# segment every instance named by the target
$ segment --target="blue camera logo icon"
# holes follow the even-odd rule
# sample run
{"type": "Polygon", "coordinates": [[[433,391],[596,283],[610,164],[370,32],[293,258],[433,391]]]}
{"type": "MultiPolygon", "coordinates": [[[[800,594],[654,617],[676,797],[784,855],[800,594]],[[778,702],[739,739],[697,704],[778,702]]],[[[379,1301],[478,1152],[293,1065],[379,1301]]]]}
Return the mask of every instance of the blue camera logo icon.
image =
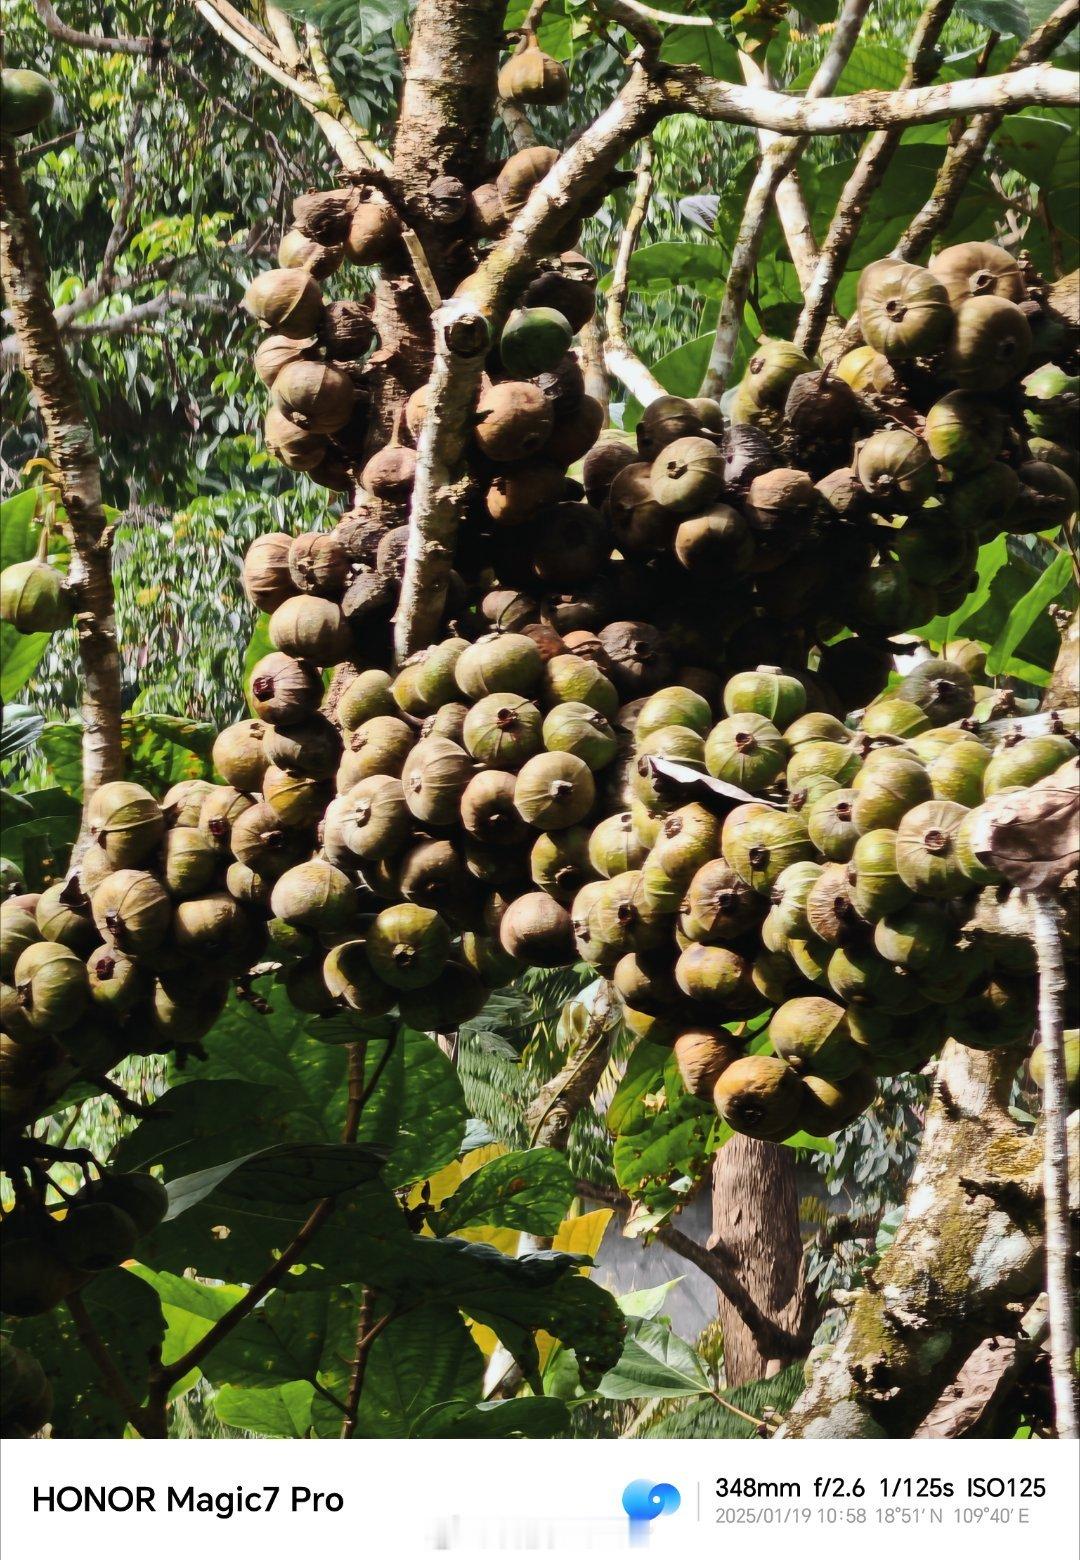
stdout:
{"type": "Polygon", "coordinates": [[[638,1479],[630,1482],[623,1491],[622,1505],[630,1520],[632,1535],[642,1535],[648,1530],[646,1526],[660,1516],[674,1514],[679,1508],[681,1501],[680,1493],[674,1485],[667,1483],[654,1484],[651,1480],[638,1479]]]}

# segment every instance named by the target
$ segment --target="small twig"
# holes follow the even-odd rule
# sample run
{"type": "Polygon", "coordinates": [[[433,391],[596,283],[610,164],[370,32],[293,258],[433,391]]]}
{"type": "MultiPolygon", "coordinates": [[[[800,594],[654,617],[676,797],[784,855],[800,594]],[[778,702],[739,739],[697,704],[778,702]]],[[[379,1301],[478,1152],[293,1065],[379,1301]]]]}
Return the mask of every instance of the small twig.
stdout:
{"type": "Polygon", "coordinates": [[[735,1405],[716,1390],[709,1388],[709,1394],[716,1403],[726,1411],[761,1430],[766,1430],[770,1429],[768,1422],[755,1416],[735,1405]]]}
{"type": "Polygon", "coordinates": [[[89,1076],[87,1081],[117,1103],[122,1113],[141,1120],[168,1114],[158,1103],[144,1104],[134,1100],[118,1085],[105,1076],[89,1076]]]}
{"type": "Polygon", "coordinates": [[[630,347],[626,335],[625,308],[629,290],[629,276],[632,259],[648,210],[654,183],[654,154],[651,137],[642,142],[639,150],[633,200],[619,243],[608,292],[605,321],[607,340],[604,350],[604,362],[609,372],[644,406],[664,394],[663,386],[630,347]]]}
{"type": "Polygon", "coordinates": [[[351,1438],[355,1433],[358,1409],[371,1347],[375,1340],[394,1318],[396,1313],[390,1309],[372,1324],[371,1319],[373,1304],[372,1291],[365,1287],[358,1315],[355,1351],[349,1390],[345,1406],[345,1415],[340,1433],[342,1439],[351,1438]]]}
{"type": "Polygon", "coordinates": [[[1046,1283],[1049,1310],[1050,1366],[1054,1397],[1056,1430],[1060,1439],[1077,1439],[1080,1434],[1078,1423],[1077,1381],[1074,1366],[1077,1343],[1075,1300],[1073,1290],[1067,1129],[1068,1104],[1063,1041],[1063,1018],[1067,984],[1058,914],[1053,898],[1038,892],[1031,897],[1032,939],[1037,955],[1039,983],[1039,1033],[1044,1065],[1043,1098],[1046,1283]]]}
{"type": "Polygon", "coordinates": [[[76,1291],[66,1297],[66,1304],[73,1321],[78,1338],[93,1360],[108,1392],[140,1435],[151,1438],[157,1438],[157,1427],[147,1411],[139,1403],[121,1374],[93,1323],[81,1294],[76,1291]]]}

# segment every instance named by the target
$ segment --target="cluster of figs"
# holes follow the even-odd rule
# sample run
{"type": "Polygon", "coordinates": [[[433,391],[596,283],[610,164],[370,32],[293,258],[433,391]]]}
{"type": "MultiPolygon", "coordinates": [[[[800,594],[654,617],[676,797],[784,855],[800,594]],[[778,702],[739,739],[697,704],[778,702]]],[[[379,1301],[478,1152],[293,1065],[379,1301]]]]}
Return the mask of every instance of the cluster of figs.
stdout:
{"type": "MultiPolygon", "coordinates": [[[[185,780],[159,799],[132,781],[104,785],[91,800],[89,842],[66,881],[0,905],[3,1123],[21,1133],[79,1077],[99,1078],[130,1052],[199,1050],[234,987],[270,966],[282,996],[313,1021],[343,1014],[453,1031],[526,968],[586,963],[612,980],[634,1035],[673,1048],[684,1084],[737,1131],[766,1139],[835,1132],[871,1104],[881,1077],[923,1066],[950,1034],[970,1045],[1014,1045],[1031,1034],[1034,984],[1029,948],[989,913],[1001,888],[972,845],[985,799],[1075,767],[1075,741],[1062,727],[1025,736],[1022,700],[985,684],[979,647],[963,641],[897,679],[893,637],[965,597],[979,543],[1002,531],[1033,532],[1069,522],[1076,508],[1076,343],[1034,279],[990,243],[945,249],[926,270],[887,260],[866,268],[858,300],[864,346],[821,368],[788,343],[762,340],[726,403],[664,395],[645,407],[632,437],[605,430],[604,407],[587,393],[573,340],[595,311],[596,273],[572,244],[537,266],[490,353],[468,449],[468,497],[439,641],[393,671],[389,628],[402,576],[425,387],[402,399],[388,443],[372,448],[370,305],[325,301],[319,284],[345,262],[389,265],[404,241],[399,217],[383,196],[352,188],[301,196],[276,269],[255,279],[245,303],[266,330],[255,364],[271,395],[265,442],[286,464],[347,495],[329,529],[258,537],[243,562],[243,586],[274,647],[248,674],[249,717],[221,731],[212,750],[216,781],[185,780]]],[[[31,1315],[130,1250],[137,1195],[90,1180],[62,1219],[18,1208],[2,1234],[28,1266],[5,1260],[4,1310],[31,1315]],[[75,1219],[106,1204],[123,1216],[73,1250],[75,1219]],[[24,1234],[21,1218],[49,1219],[45,1233],[24,1234]]],[[[557,155],[544,146],[513,155],[487,187],[428,192],[478,243],[498,233],[557,155]]],[[[22,610],[3,581],[4,618],[22,610]]]]}

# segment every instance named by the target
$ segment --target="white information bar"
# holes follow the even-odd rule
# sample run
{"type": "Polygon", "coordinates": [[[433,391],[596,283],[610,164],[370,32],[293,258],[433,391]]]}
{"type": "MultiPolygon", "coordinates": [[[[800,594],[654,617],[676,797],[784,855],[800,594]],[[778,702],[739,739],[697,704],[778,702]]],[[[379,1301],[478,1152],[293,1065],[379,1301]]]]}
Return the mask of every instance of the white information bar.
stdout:
{"type": "Polygon", "coordinates": [[[1076,1554],[1080,1548],[1078,1456],[1076,1444],[1024,1441],[905,1442],[551,1441],[371,1441],[3,1442],[0,1532],[7,1556],[77,1554],[84,1560],[233,1560],[251,1553],[264,1560],[317,1554],[411,1560],[413,1556],[582,1555],[625,1553],[630,1548],[684,1556],[718,1556],[751,1546],[756,1560],[785,1560],[796,1550],[858,1546],[874,1560],[926,1560],[975,1552],[981,1560],[1016,1560],[1018,1553],[1076,1554]]]}

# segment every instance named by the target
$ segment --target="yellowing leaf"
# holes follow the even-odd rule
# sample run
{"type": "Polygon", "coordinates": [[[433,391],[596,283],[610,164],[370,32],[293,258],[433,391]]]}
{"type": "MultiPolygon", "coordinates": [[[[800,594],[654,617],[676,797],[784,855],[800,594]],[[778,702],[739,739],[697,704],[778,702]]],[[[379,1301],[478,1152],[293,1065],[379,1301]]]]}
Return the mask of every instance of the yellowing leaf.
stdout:
{"type": "Polygon", "coordinates": [[[552,1243],[553,1249],[595,1257],[598,1251],[608,1224],[613,1216],[613,1209],[598,1209],[581,1215],[569,1217],[563,1221],[552,1243]]]}

